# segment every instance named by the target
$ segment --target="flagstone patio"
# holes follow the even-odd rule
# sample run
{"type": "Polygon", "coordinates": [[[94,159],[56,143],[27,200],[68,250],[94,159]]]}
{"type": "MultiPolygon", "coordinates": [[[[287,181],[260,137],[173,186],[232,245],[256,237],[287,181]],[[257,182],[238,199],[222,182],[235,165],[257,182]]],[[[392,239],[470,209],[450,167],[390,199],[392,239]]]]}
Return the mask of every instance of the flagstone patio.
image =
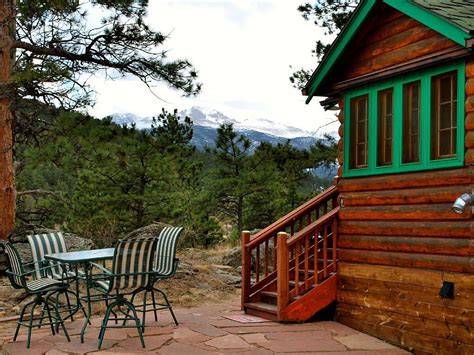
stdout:
{"type": "Polygon", "coordinates": [[[282,324],[274,322],[243,323],[225,318],[230,315],[242,315],[240,308],[240,299],[234,298],[218,304],[203,305],[195,308],[177,308],[176,313],[180,326],[175,326],[168,312],[160,311],[158,322],[152,322],[150,312],[145,334],[146,349],[141,347],[136,329],[111,329],[107,330],[101,351],[97,349],[100,318],[95,318],[87,329],[85,342],[81,344],[78,336],[83,320],[65,323],[71,336],[71,342],[67,342],[62,334],[52,336],[48,328],[33,330],[31,349],[26,350],[26,329],[22,327],[17,342],[11,342],[16,322],[9,322],[10,327],[3,324],[0,338],[1,354],[45,354],[49,355],[97,353],[104,354],[132,354],[136,353],[147,354],[250,354],[297,353],[362,355],[367,354],[408,354],[408,352],[333,321],[322,321],[300,324],[282,324]]]}

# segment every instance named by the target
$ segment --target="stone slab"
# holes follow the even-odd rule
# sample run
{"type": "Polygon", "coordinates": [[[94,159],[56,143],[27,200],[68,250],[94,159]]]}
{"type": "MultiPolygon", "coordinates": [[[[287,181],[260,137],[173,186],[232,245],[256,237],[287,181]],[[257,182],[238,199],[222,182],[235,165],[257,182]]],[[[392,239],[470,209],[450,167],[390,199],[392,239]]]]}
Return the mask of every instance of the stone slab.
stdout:
{"type": "Polygon", "coordinates": [[[225,336],[215,338],[204,343],[205,345],[213,347],[219,349],[247,349],[251,348],[251,345],[250,345],[241,338],[240,337],[235,335],[230,334],[225,336]]]}
{"type": "Polygon", "coordinates": [[[377,350],[396,349],[396,347],[390,344],[378,339],[368,335],[361,333],[345,336],[335,336],[334,339],[347,347],[351,349],[358,350],[377,350]]]}

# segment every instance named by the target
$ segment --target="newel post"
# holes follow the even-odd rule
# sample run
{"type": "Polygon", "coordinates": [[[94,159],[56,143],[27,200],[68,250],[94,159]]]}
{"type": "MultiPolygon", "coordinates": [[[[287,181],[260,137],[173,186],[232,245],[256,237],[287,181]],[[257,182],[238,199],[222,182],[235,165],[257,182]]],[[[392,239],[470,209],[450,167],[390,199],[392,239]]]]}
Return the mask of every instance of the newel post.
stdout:
{"type": "Polygon", "coordinates": [[[246,245],[250,242],[250,231],[243,231],[241,235],[242,261],[242,267],[241,290],[241,305],[242,311],[244,308],[244,304],[249,301],[250,286],[251,272],[251,252],[247,249],[246,245]]]}
{"type": "Polygon", "coordinates": [[[281,319],[281,314],[288,304],[289,292],[289,262],[288,249],[287,244],[288,234],[284,232],[279,232],[277,236],[277,299],[278,319],[281,319]]]}

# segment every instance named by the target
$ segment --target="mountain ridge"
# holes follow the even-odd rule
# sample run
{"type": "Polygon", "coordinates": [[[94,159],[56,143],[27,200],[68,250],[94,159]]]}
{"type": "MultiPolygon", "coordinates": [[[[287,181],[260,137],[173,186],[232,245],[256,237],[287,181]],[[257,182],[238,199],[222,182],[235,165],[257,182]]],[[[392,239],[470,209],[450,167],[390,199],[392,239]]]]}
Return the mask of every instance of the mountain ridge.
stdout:
{"type": "MultiPolygon", "coordinates": [[[[207,146],[213,148],[217,132],[217,128],[224,123],[233,125],[236,132],[245,136],[251,140],[252,144],[252,150],[256,148],[261,142],[268,142],[274,145],[279,144],[283,144],[289,141],[295,148],[302,149],[308,149],[316,140],[311,133],[298,128],[284,125],[266,119],[252,120],[238,120],[231,118],[216,110],[194,106],[178,112],[178,115],[182,117],[189,116],[193,122],[193,138],[191,143],[195,145],[197,149],[202,150],[207,146]]],[[[113,122],[122,125],[128,125],[135,124],[138,129],[150,129],[153,118],[147,117],[141,117],[131,113],[111,115],[113,122]]]]}

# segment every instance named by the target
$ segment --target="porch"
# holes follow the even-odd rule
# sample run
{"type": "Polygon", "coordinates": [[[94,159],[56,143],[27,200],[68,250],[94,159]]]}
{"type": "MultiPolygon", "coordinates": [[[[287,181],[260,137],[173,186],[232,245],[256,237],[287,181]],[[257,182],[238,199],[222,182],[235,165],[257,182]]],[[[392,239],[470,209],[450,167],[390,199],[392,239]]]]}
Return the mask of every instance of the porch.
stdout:
{"type": "MultiPolygon", "coordinates": [[[[159,321],[147,323],[145,334],[146,349],[141,348],[137,332],[133,329],[110,329],[106,334],[102,351],[97,351],[97,335],[101,317],[93,319],[92,324],[86,335],[86,341],[81,345],[78,334],[82,325],[81,321],[67,322],[66,326],[71,336],[71,343],[67,342],[63,336],[52,336],[49,329],[38,329],[33,332],[31,348],[27,354],[46,354],[50,355],[100,353],[104,354],[121,353],[200,354],[233,353],[248,354],[299,353],[360,355],[365,354],[409,354],[407,352],[380,340],[333,321],[318,321],[299,324],[283,324],[271,321],[243,323],[225,318],[234,315],[244,315],[240,308],[240,299],[235,296],[218,304],[209,304],[191,308],[176,308],[176,313],[181,325],[175,326],[168,312],[161,312],[159,321]]],[[[26,352],[25,338],[23,332],[15,343],[11,342],[16,322],[2,322],[0,326],[0,353],[11,354],[20,354],[26,352]]]]}

